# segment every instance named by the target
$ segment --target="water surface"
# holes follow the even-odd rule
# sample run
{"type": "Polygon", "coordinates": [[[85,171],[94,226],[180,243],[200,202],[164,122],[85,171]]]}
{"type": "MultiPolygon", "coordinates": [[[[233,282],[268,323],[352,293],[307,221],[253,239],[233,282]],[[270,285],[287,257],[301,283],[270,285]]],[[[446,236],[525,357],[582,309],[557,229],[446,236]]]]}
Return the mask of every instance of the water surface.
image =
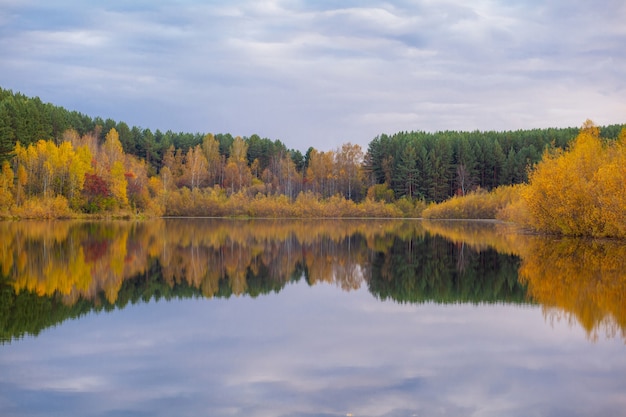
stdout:
{"type": "Polygon", "coordinates": [[[0,414],[16,416],[81,415],[85,416],[196,415],[227,416],[523,416],[622,415],[626,402],[626,359],[624,341],[625,247],[618,242],[538,238],[495,223],[431,223],[388,221],[246,221],[203,219],[106,223],[1,223],[0,283],[0,414]]]}

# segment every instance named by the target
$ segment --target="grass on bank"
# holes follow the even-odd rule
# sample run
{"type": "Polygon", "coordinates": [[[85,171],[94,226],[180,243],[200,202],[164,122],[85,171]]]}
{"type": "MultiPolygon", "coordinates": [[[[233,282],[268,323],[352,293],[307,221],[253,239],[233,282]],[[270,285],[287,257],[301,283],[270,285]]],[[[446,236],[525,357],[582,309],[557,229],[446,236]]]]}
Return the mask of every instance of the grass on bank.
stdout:
{"type": "Polygon", "coordinates": [[[463,196],[455,196],[441,203],[429,205],[422,213],[422,217],[428,219],[501,219],[509,216],[505,214],[508,207],[519,200],[520,196],[521,185],[515,185],[511,186],[501,186],[489,192],[485,190],[479,189],[471,192],[463,196]]]}
{"type": "Polygon", "coordinates": [[[294,201],[283,195],[270,195],[258,194],[254,196],[241,192],[228,196],[222,191],[211,188],[190,190],[186,187],[156,196],[145,209],[140,211],[127,207],[116,207],[110,210],[87,213],[74,209],[64,196],[47,197],[31,197],[19,205],[0,208],[0,218],[9,219],[58,219],[81,218],[97,219],[108,218],[144,218],[168,216],[179,217],[227,217],[276,218],[419,218],[426,205],[423,201],[403,198],[393,202],[381,201],[369,198],[357,203],[338,195],[325,199],[311,192],[300,193],[294,201]]]}

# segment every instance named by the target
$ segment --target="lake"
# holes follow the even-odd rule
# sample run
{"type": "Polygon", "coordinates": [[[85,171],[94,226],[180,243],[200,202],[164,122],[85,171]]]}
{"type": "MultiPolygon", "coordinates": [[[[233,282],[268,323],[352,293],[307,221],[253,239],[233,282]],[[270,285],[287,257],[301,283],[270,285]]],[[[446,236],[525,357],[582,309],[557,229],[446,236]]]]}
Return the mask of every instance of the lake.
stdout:
{"type": "Polygon", "coordinates": [[[442,222],[386,220],[299,220],[162,219],[142,222],[0,222],[0,415],[5,416],[519,416],[616,416],[626,414],[626,243],[612,240],[585,240],[535,236],[497,222],[442,222]]]}

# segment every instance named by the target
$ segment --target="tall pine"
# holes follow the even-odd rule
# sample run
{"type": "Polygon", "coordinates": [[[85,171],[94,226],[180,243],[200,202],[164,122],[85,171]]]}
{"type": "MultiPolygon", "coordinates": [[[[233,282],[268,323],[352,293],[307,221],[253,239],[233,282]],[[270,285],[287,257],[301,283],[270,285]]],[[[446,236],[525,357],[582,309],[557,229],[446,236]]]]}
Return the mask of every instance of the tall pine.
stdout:
{"type": "Polygon", "coordinates": [[[10,124],[10,119],[9,114],[5,111],[4,106],[0,106],[0,167],[3,161],[8,160],[12,158],[15,145],[14,134],[10,124]]]}

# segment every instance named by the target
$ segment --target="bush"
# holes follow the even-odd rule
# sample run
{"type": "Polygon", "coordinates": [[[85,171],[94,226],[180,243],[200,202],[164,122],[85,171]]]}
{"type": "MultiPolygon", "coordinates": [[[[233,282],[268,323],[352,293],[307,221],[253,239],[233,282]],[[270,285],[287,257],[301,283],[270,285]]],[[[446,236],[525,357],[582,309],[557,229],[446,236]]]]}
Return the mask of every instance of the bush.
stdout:
{"type": "Polygon", "coordinates": [[[54,197],[33,197],[26,200],[21,206],[17,207],[13,210],[13,214],[19,218],[38,219],[52,219],[71,218],[76,216],[74,212],[70,209],[68,201],[64,196],[56,196],[54,197]]]}
{"type": "Polygon", "coordinates": [[[489,192],[481,189],[471,192],[464,196],[455,196],[439,204],[432,204],[425,209],[422,213],[422,217],[429,219],[495,219],[499,217],[499,213],[504,209],[519,196],[520,186],[501,186],[489,192]]]}
{"type": "Polygon", "coordinates": [[[423,212],[427,206],[424,200],[418,199],[411,199],[405,196],[396,201],[394,204],[402,213],[403,217],[408,218],[416,218],[421,217],[423,212]]]}
{"type": "Polygon", "coordinates": [[[588,120],[568,151],[557,153],[546,153],[542,160],[530,174],[528,186],[523,189],[522,198],[528,212],[527,225],[539,231],[574,236],[617,237],[626,237],[626,148],[626,130],[622,131],[617,141],[605,142],[599,136],[599,130],[588,120]]]}

